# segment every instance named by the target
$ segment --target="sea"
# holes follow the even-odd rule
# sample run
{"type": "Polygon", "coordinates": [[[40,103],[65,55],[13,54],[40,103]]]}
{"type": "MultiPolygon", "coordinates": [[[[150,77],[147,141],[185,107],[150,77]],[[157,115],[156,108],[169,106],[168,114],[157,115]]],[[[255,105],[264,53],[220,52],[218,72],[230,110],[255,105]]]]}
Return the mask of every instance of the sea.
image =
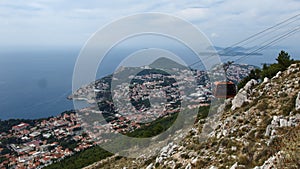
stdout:
{"type": "MultiPolygon", "coordinates": [[[[81,48],[74,48],[58,49],[54,48],[52,49],[38,49],[30,50],[26,49],[10,50],[0,50],[0,119],[5,120],[14,118],[25,119],[32,119],[43,118],[57,115],[64,111],[74,109],[73,102],[67,99],[67,96],[71,94],[72,90],[72,77],[75,64],[81,48]]],[[[238,61],[238,63],[249,64],[261,67],[261,63],[274,63],[280,49],[272,48],[263,52],[263,55],[253,56],[254,55],[248,56],[238,61]]],[[[224,56],[220,58],[224,61],[237,59],[241,56],[229,56],[231,57],[224,56]]],[[[300,56],[300,51],[291,50],[291,56],[300,56]]],[[[103,76],[109,73],[107,70],[106,72],[100,73],[99,77],[103,76]]],[[[120,55],[125,52],[123,51],[119,51],[120,55]]],[[[296,59],[300,59],[300,57],[292,57],[296,59]]]]}

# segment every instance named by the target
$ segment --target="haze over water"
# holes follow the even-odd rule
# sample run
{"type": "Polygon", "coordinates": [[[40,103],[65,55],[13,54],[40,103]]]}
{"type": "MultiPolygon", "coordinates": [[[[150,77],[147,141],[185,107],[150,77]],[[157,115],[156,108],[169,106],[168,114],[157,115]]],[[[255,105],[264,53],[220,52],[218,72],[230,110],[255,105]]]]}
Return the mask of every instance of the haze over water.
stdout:
{"type": "MultiPolygon", "coordinates": [[[[61,49],[49,50],[43,49],[41,50],[24,50],[4,52],[0,52],[0,119],[20,118],[31,119],[53,116],[58,114],[64,111],[73,109],[73,102],[65,98],[71,93],[73,69],[80,49],[61,49]]],[[[265,54],[261,56],[249,56],[239,62],[243,63],[252,64],[258,66],[262,63],[273,63],[280,49],[270,49],[262,52],[265,54]]],[[[299,51],[288,51],[294,59],[299,59],[300,53],[299,51]]],[[[100,73],[100,77],[112,71],[107,67],[105,72],[100,73]]],[[[239,56],[230,58],[230,60],[235,60],[239,56]]],[[[220,57],[224,60],[228,60],[228,57],[220,57]]],[[[119,51],[120,55],[123,51],[119,51]]]]}

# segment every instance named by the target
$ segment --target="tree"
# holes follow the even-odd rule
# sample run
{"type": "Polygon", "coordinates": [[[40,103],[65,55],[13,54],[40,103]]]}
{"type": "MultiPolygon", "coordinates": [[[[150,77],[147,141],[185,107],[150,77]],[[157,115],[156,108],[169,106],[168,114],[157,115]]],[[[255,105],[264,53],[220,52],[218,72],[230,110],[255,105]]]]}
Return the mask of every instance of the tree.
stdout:
{"type": "Polygon", "coordinates": [[[276,60],[281,67],[281,68],[285,69],[291,65],[293,61],[293,59],[290,59],[290,55],[286,52],[282,50],[279,54],[277,59],[276,60]]]}
{"type": "Polygon", "coordinates": [[[249,75],[242,80],[238,85],[238,87],[239,89],[243,87],[249,80],[254,79],[258,80],[258,79],[262,80],[266,77],[270,78],[274,77],[277,73],[277,72],[286,70],[294,61],[294,60],[290,58],[290,55],[286,52],[282,50],[279,54],[276,60],[278,62],[269,65],[265,64],[264,63],[261,71],[258,69],[251,71],[249,75]]]}

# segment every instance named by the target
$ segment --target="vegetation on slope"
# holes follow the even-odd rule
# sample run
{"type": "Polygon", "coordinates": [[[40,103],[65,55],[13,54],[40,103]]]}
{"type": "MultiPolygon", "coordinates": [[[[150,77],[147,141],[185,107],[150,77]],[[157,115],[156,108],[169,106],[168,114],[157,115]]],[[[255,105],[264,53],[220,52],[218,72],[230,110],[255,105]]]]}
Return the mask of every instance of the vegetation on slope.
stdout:
{"type": "Polygon", "coordinates": [[[27,123],[32,126],[35,124],[35,120],[31,120],[19,119],[15,119],[3,120],[3,122],[0,118],[0,131],[3,132],[9,132],[9,130],[11,130],[13,126],[17,125],[23,122],[23,123],[27,123]]]}
{"type": "Polygon", "coordinates": [[[99,161],[108,157],[112,155],[112,154],[104,150],[100,147],[99,146],[95,146],[95,147],[90,148],[74,155],[46,167],[44,168],[47,169],[79,169],[98,161],[99,161]]]}
{"type": "Polygon", "coordinates": [[[276,59],[277,63],[269,64],[271,65],[264,64],[262,69],[255,69],[251,71],[249,75],[242,80],[238,85],[239,90],[240,89],[245,86],[245,85],[248,81],[252,79],[259,80],[263,80],[265,77],[270,78],[271,78],[276,75],[279,71],[283,71],[287,69],[294,61],[287,52],[283,51],[281,51],[276,59]]]}
{"type": "MultiPolygon", "coordinates": [[[[45,169],[78,169],[89,165],[99,161],[108,157],[112,156],[112,154],[103,149],[99,146],[96,146],[91,148],[84,151],[78,153],[61,161],[59,161],[49,166],[45,167],[45,169]]],[[[147,125],[144,125],[139,129],[127,134],[128,136],[133,137],[137,137],[141,138],[150,137],[157,135],[166,130],[171,126],[176,119],[178,114],[176,113],[174,114],[160,118],[152,122],[147,125]]],[[[206,117],[207,117],[209,111],[209,107],[200,107],[197,119],[202,119],[206,117]]],[[[119,157],[115,159],[117,160],[124,159],[119,157]]]]}

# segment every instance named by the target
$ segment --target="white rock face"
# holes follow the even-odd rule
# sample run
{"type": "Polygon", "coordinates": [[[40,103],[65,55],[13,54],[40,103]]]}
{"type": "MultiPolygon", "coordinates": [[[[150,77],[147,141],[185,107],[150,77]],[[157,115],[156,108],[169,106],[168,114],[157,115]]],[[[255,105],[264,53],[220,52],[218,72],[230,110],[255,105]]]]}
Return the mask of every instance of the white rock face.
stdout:
{"type": "Polygon", "coordinates": [[[265,136],[270,136],[271,134],[271,130],[272,128],[269,124],[266,129],[265,136]]]}
{"type": "Polygon", "coordinates": [[[271,79],[276,79],[280,77],[282,74],[282,72],[280,71],[275,75],[277,76],[275,76],[271,79]]]}
{"type": "Polygon", "coordinates": [[[164,160],[165,159],[171,156],[175,153],[176,153],[179,147],[173,143],[169,143],[168,145],[162,148],[160,154],[156,159],[156,163],[160,163],[161,164],[164,160]]]}
{"type": "Polygon", "coordinates": [[[187,169],[191,169],[192,167],[190,163],[184,168],[187,169]]]}
{"type": "Polygon", "coordinates": [[[280,127],[287,127],[288,125],[288,121],[285,119],[280,119],[280,127]]]}
{"type": "Polygon", "coordinates": [[[263,83],[268,83],[269,82],[269,78],[265,77],[263,81],[263,83]]]}
{"type": "Polygon", "coordinates": [[[238,163],[237,162],[229,169],[236,169],[238,167],[238,163]]]}
{"type": "Polygon", "coordinates": [[[258,82],[256,80],[252,79],[248,82],[247,83],[244,87],[243,89],[247,91],[251,90],[255,84],[256,85],[258,82]]]}
{"type": "Polygon", "coordinates": [[[163,160],[163,157],[159,157],[157,158],[156,159],[156,163],[160,163],[161,164],[163,160]]]}
{"type": "Polygon", "coordinates": [[[299,71],[299,67],[298,69],[297,64],[292,64],[287,70],[287,74],[295,73],[295,72],[299,71]]]}
{"type": "Polygon", "coordinates": [[[197,163],[198,158],[196,158],[192,160],[191,163],[191,164],[195,166],[197,163]]]}
{"type": "Polygon", "coordinates": [[[240,92],[236,95],[232,101],[232,108],[230,109],[235,110],[237,108],[241,107],[247,100],[248,99],[247,94],[247,92],[246,91],[242,91],[240,92]]]}
{"type": "Polygon", "coordinates": [[[297,97],[296,100],[295,104],[295,108],[297,111],[300,110],[300,92],[299,92],[297,97]]]}
{"type": "Polygon", "coordinates": [[[273,116],[273,118],[271,122],[272,123],[268,125],[266,129],[265,136],[270,137],[275,136],[276,134],[276,129],[282,127],[293,127],[299,125],[300,119],[300,115],[298,114],[293,116],[288,117],[280,116],[273,116]]]}
{"type": "Polygon", "coordinates": [[[153,163],[152,163],[145,168],[147,169],[152,169],[153,167],[153,163]]]}
{"type": "Polygon", "coordinates": [[[237,94],[232,101],[232,105],[231,109],[234,110],[237,108],[241,107],[244,103],[249,102],[249,98],[248,98],[251,93],[251,89],[254,88],[252,87],[258,83],[256,80],[253,79],[249,81],[237,94]]]}

